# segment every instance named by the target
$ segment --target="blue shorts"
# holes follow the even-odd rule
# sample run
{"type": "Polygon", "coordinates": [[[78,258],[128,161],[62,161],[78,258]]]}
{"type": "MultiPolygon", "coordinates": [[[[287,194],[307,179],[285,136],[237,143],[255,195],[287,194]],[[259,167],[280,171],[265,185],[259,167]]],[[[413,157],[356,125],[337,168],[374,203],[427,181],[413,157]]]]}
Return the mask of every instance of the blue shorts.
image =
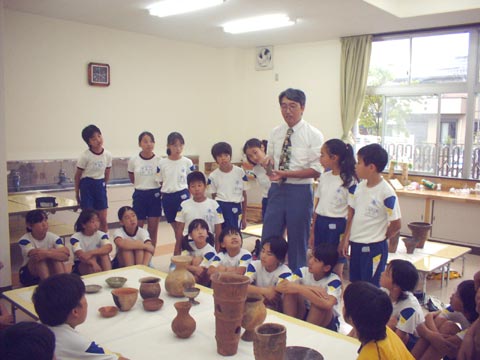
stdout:
{"type": "MultiPolygon", "coordinates": [[[[338,316],[332,316],[332,318],[329,324],[326,325],[325,328],[335,332],[339,332],[338,331],[340,324],[338,316]]],[[[303,320],[306,322],[310,311],[310,309],[306,309],[303,320]]]]}
{"type": "Polygon", "coordinates": [[[189,190],[185,189],[180,191],[172,193],[162,193],[162,204],[164,212],[166,218],[168,223],[172,223],[175,222],[176,215],[179,209],[182,202],[190,198],[189,190]]]}
{"type": "MultiPolygon", "coordinates": [[[[314,245],[315,247],[319,244],[323,243],[332,244],[338,247],[340,240],[340,236],[345,233],[346,225],[346,218],[338,218],[322,216],[317,214],[314,231],[314,245]]],[[[338,258],[338,263],[346,264],[346,258],[342,256],[338,258]]]]}
{"type": "Polygon", "coordinates": [[[161,203],[161,199],[160,188],[156,189],[141,190],[135,189],[132,197],[133,199],[133,208],[139,220],[145,220],[151,217],[160,217],[162,209],[161,203]]]}
{"type": "Polygon", "coordinates": [[[241,203],[227,202],[221,201],[217,201],[222,211],[224,219],[224,223],[222,225],[222,229],[228,225],[235,228],[240,230],[240,221],[242,214],[242,210],[241,203]]]}
{"type": "Polygon", "coordinates": [[[367,281],[379,287],[380,274],[385,270],[388,256],[388,244],[386,239],[376,243],[364,244],[351,242],[350,271],[350,282],[359,281],[367,281]]]}
{"type": "Polygon", "coordinates": [[[27,286],[31,286],[39,284],[40,280],[39,276],[34,276],[30,271],[27,264],[26,266],[21,267],[19,271],[19,279],[22,285],[27,286]]]}
{"type": "Polygon", "coordinates": [[[80,206],[82,209],[86,209],[103,210],[108,208],[108,204],[106,188],[105,179],[95,179],[86,177],[81,179],[79,184],[80,196],[80,206]]]}

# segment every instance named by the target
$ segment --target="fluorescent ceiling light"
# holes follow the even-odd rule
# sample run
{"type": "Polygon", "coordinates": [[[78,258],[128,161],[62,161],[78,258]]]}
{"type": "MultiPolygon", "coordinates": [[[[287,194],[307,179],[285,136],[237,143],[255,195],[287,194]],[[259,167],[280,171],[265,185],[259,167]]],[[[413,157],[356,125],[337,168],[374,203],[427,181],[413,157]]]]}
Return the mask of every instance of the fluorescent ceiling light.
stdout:
{"type": "Polygon", "coordinates": [[[250,32],[271,29],[283,27],[288,26],[295,24],[295,21],[291,20],[287,15],[283,14],[273,14],[271,15],[259,16],[237,20],[226,23],[222,25],[224,32],[235,34],[240,33],[250,32]]]}
{"type": "Polygon", "coordinates": [[[424,0],[420,1],[416,0],[362,0],[389,13],[398,17],[403,18],[420,16],[459,11],[463,11],[473,9],[480,8],[480,0],[424,0]]]}
{"type": "Polygon", "coordinates": [[[165,17],[173,15],[186,13],[195,11],[214,6],[219,5],[225,1],[223,0],[165,0],[155,4],[148,8],[150,15],[161,17],[165,17]]]}

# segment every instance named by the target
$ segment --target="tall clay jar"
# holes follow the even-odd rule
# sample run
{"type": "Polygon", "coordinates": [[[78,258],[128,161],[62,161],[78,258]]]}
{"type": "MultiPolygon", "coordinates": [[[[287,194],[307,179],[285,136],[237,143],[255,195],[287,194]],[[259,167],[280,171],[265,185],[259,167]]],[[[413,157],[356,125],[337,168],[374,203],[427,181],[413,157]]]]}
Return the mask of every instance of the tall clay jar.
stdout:
{"type": "Polygon", "coordinates": [[[177,315],[172,322],[171,327],[173,332],[180,338],[187,338],[192,335],[196,328],[196,323],[189,313],[191,307],[191,303],[188,301],[175,302],[174,306],[177,311],[177,315]]]}
{"type": "Polygon", "coordinates": [[[179,297],[184,297],[184,289],[186,288],[195,287],[195,279],[193,275],[187,270],[187,266],[192,262],[192,256],[185,256],[177,255],[179,256],[174,256],[170,259],[175,265],[175,270],[169,273],[165,281],[165,286],[166,290],[170,296],[179,297]]]}
{"type": "Polygon", "coordinates": [[[264,304],[264,300],[263,296],[256,294],[247,295],[242,322],[242,327],[245,328],[245,331],[241,337],[242,340],[247,341],[253,341],[255,335],[254,330],[257,326],[263,323],[266,317],[267,312],[264,304]]]}
{"type": "Polygon", "coordinates": [[[161,292],[160,281],[162,279],[155,277],[145,277],[138,280],[141,284],[139,289],[141,297],[144,299],[151,298],[158,298],[161,292]]]}
{"type": "Polygon", "coordinates": [[[248,277],[241,275],[231,273],[219,272],[211,276],[215,309],[214,313],[215,317],[215,335],[217,346],[217,351],[220,355],[227,356],[235,355],[237,353],[242,321],[247,293],[247,287],[250,282],[248,277]]]}
{"type": "Polygon", "coordinates": [[[254,347],[253,345],[255,360],[276,360],[285,358],[286,350],[286,329],[284,325],[273,323],[266,323],[255,327],[254,347]]]}
{"type": "Polygon", "coordinates": [[[422,222],[412,222],[407,224],[408,228],[410,229],[412,233],[412,237],[417,240],[417,244],[416,247],[419,248],[423,248],[425,243],[427,240],[432,226],[430,223],[422,222]]]}

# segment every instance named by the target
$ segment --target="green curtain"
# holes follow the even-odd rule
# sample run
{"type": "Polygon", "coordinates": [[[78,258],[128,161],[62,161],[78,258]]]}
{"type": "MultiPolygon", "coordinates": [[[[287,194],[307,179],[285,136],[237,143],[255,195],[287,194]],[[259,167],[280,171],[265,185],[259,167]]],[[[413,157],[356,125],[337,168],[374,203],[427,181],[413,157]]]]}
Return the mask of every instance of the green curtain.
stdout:
{"type": "Polygon", "coordinates": [[[354,124],[360,114],[364,99],[370,61],[372,41],[372,35],[361,35],[363,36],[346,37],[341,39],[342,48],[341,53],[341,94],[340,101],[343,132],[342,140],[353,144],[354,140],[352,130],[354,124]]]}

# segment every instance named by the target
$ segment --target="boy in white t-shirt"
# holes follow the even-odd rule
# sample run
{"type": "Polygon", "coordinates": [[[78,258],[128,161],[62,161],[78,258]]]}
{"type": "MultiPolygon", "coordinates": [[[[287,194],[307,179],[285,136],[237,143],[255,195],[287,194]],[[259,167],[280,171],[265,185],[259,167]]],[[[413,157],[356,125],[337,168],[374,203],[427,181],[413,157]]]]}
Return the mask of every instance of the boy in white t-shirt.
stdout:
{"type": "Polygon", "coordinates": [[[248,180],[244,170],[236,166],[231,163],[232,149],[229,143],[224,142],[220,142],[213,145],[211,152],[213,157],[219,166],[210,175],[208,179],[208,187],[213,199],[215,199],[221,207],[224,219],[223,228],[227,225],[240,229],[246,228],[246,218],[247,196],[246,191],[248,188],[248,180]]]}
{"type": "Polygon", "coordinates": [[[351,248],[350,255],[350,282],[365,281],[370,282],[378,287],[381,273],[385,270],[388,254],[388,248],[387,239],[394,237],[400,231],[401,223],[401,215],[397,197],[393,188],[380,176],[388,161],[388,153],[378,144],[370,144],[361,148],[357,153],[358,161],[355,168],[358,178],[363,179],[355,188],[350,188],[349,205],[346,231],[341,243],[340,248],[343,256],[347,256],[349,244],[351,248]]]}
{"type": "Polygon", "coordinates": [[[175,221],[177,222],[176,231],[176,241],[174,255],[180,255],[181,251],[181,245],[183,236],[187,235],[190,222],[196,219],[202,219],[206,221],[209,226],[209,231],[215,235],[215,248],[218,252],[218,240],[221,230],[221,225],[224,221],[221,208],[217,202],[211,199],[206,197],[206,179],[203,173],[199,171],[194,171],[187,175],[188,187],[192,197],[182,202],[176,216],[175,221]]]}
{"type": "Polygon", "coordinates": [[[284,294],[283,305],[283,309],[284,313],[302,320],[324,327],[333,331],[338,331],[339,322],[338,318],[340,314],[338,306],[341,300],[342,288],[342,284],[340,278],[332,271],[338,260],[338,254],[337,247],[333,244],[321,243],[316,246],[313,255],[308,260],[308,266],[297,269],[293,274],[290,281],[281,283],[275,288],[280,292],[284,294]]]}
{"type": "Polygon", "coordinates": [[[75,274],[57,274],[41,282],[34,292],[32,299],[35,309],[41,322],[49,327],[55,335],[55,353],[56,359],[63,360],[81,360],[85,359],[100,360],[127,360],[126,358],[107,351],[93,341],[88,340],[81,334],[75,330],[77,326],[85,322],[88,310],[88,306],[85,294],[85,285],[79,276],[75,274]]]}

